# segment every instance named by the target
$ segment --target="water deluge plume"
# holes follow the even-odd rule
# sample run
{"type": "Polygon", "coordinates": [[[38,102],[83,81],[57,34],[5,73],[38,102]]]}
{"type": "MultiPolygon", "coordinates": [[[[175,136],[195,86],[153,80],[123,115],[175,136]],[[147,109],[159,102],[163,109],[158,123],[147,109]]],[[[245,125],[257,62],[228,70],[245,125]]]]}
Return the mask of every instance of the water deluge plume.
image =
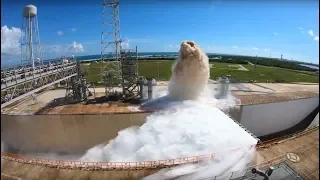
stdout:
{"type": "Polygon", "coordinates": [[[181,165],[172,169],[166,169],[145,178],[148,179],[168,179],[180,177],[187,179],[199,179],[227,173],[231,171],[242,169],[251,162],[255,149],[250,146],[256,144],[258,141],[240,127],[228,116],[219,109],[227,109],[231,106],[235,105],[235,98],[229,96],[228,98],[220,100],[214,99],[214,95],[211,89],[207,85],[210,72],[209,63],[207,57],[196,43],[186,41],[181,43],[181,48],[179,54],[179,58],[173,66],[173,70],[168,89],[168,94],[162,97],[162,99],[153,100],[152,103],[146,103],[144,107],[150,106],[154,106],[162,103],[162,109],[153,113],[146,118],[146,122],[140,127],[131,127],[118,132],[118,136],[106,144],[102,144],[89,149],[85,155],[80,159],[84,161],[98,161],[102,162],[117,161],[132,161],[161,160],[215,153],[214,157],[211,161],[198,164],[181,165]],[[232,148],[238,148],[242,148],[236,151],[231,151],[232,148]]]}

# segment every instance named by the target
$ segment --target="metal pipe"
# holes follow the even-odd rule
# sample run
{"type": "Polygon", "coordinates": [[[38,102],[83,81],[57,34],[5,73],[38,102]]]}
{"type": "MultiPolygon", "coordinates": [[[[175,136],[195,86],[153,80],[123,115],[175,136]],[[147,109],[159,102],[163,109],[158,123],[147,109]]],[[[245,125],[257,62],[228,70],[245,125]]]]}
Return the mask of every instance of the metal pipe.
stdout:
{"type": "Polygon", "coordinates": [[[29,42],[30,54],[30,58],[33,70],[33,72],[35,67],[34,66],[33,52],[32,43],[32,24],[30,15],[30,11],[29,10],[29,15],[28,19],[29,17],[28,21],[29,19],[28,23],[29,37],[29,42]]]}

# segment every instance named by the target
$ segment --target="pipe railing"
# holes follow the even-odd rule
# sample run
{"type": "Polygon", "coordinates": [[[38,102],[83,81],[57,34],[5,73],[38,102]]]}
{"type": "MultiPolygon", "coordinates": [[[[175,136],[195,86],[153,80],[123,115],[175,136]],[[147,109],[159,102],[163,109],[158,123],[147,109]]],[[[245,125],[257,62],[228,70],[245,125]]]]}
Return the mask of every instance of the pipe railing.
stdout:
{"type": "Polygon", "coordinates": [[[258,150],[259,148],[263,148],[268,147],[274,144],[276,144],[280,142],[283,142],[283,140],[287,140],[291,138],[294,138],[299,137],[310,132],[315,130],[319,128],[318,124],[317,126],[307,129],[304,129],[288,135],[285,135],[280,137],[274,138],[270,140],[259,142],[257,145],[258,150]]]}
{"type": "MultiPolygon", "coordinates": [[[[213,153],[204,155],[189,157],[172,159],[155,161],[130,162],[90,162],[76,161],[58,160],[42,158],[24,156],[22,155],[3,152],[1,155],[1,159],[5,159],[24,163],[31,164],[43,165],[52,167],[67,168],[89,170],[101,169],[106,170],[122,170],[149,169],[167,167],[171,167],[184,164],[196,163],[208,161],[216,157],[217,153],[213,153]]],[[[285,156],[285,154],[273,159],[267,161],[254,166],[260,168],[267,167],[282,160],[285,156]]],[[[319,128],[318,127],[310,129],[305,132],[301,132],[291,135],[295,138],[315,130],[319,128]]],[[[242,149],[240,148],[234,148],[229,151],[236,151],[242,149]]],[[[251,148],[255,145],[251,145],[243,147],[241,148],[251,148]]],[[[302,151],[306,149],[305,147],[302,147],[302,151]]],[[[262,145],[263,143],[259,144],[262,145]]]]}
{"type": "MultiPolygon", "coordinates": [[[[49,159],[39,158],[31,158],[23,156],[13,155],[16,157],[10,160],[12,160],[29,164],[46,166],[51,167],[67,169],[76,169],[92,171],[95,170],[134,170],[156,168],[163,168],[172,166],[174,161],[169,160],[161,161],[155,161],[133,162],[114,163],[92,162],[68,161],[62,161],[49,159]],[[164,166],[167,161],[169,166],[164,166]],[[22,159],[14,159],[20,157],[22,159]]],[[[279,156],[256,165],[248,166],[247,168],[225,174],[204,179],[229,179],[238,178],[242,177],[243,179],[253,176],[250,174],[246,175],[252,168],[261,169],[266,169],[272,166],[276,166],[288,160],[285,153],[279,156]]],[[[318,143],[314,143],[306,148],[306,146],[297,148],[292,150],[291,152],[295,152],[297,151],[301,153],[308,151],[310,149],[315,147],[318,143]]],[[[296,172],[308,179],[313,179],[309,176],[311,171],[303,167],[296,172]]],[[[198,160],[193,157],[189,160],[194,161],[194,162],[198,160]]],[[[10,159],[10,156],[3,159],[10,159]]]]}
{"type": "MultiPolygon", "coordinates": [[[[81,167],[79,168],[110,169],[136,169],[143,168],[141,169],[151,168],[168,167],[185,164],[196,163],[202,162],[209,161],[215,158],[217,153],[213,153],[204,155],[189,157],[179,158],[164,160],[152,161],[130,162],[90,162],[76,161],[58,160],[42,158],[33,157],[25,156],[17,154],[13,154],[4,152],[1,154],[1,158],[12,160],[20,161],[28,164],[47,165],[49,166],[70,168],[75,167],[73,168],[81,167]]],[[[229,150],[231,151],[236,151],[247,147],[252,149],[255,145],[250,145],[239,148],[235,148],[229,150]]]]}

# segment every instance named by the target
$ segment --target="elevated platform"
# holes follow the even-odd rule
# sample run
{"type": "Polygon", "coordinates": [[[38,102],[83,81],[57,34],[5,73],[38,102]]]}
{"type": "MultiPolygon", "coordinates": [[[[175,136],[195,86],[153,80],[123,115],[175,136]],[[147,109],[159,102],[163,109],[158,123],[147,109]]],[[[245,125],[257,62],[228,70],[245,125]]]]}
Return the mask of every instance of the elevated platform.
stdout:
{"type": "Polygon", "coordinates": [[[30,68],[15,69],[11,70],[3,71],[2,69],[1,76],[1,107],[4,107],[16,101],[34,93],[47,87],[54,85],[54,84],[72,77],[77,74],[77,63],[74,61],[67,63],[60,63],[49,65],[39,66],[34,69],[30,68]]]}

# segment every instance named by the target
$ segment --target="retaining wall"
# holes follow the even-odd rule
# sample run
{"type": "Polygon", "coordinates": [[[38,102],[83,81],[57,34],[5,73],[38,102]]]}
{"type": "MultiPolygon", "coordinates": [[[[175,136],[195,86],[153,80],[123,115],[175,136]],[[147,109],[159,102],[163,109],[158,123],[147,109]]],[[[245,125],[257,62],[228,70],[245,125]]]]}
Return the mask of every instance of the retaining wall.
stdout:
{"type": "Polygon", "coordinates": [[[281,102],[264,104],[259,104],[243,106],[241,117],[239,121],[241,124],[258,137],[278,132],[289,128],[297,124],[310,114],[319,104],[319,97],[314,97],[316,98],[301,99],[281,102]]]}
{"type": "Polygon", "coordinates": [[[107,141],[117,136],[117,132],[128,127],[136,125],[139,126],[143,124],[146,116],[150,113],[133,113],[131,114],[121,114],[99,115],[35,115],[31,116],[15,115],[1,115],[1,137],[6,146],[12,150],[16,149],[35,152],[38,150],[42,152],[47,151],[71,153],[84,153],[88,148],[107,141]]]}
{"type": "MultiPolygon", "coordinates": [[[[111,139],[117,136],[117,132],[128,127],[136,125],[139,126],[143,124],[146,116],[151,113],[142,113],[119,114],[97,115],[9,115],[1,114],[1,131],[2,143],[6,145],[5,151],[15,153],[20,153],[17,150],[28,152],[46,152],[82,154],[88,149],[98,144],[106,143],[111,139]]],[[[257,136],[261,136],[284,130],[293,126],[302,120],[319,105],[319,98],[312,98],[265,104],[248,105],[244,105],[239,108],[232,109],[230,113],[232,117],[238,121],[251,132],[257,136]]]]}

